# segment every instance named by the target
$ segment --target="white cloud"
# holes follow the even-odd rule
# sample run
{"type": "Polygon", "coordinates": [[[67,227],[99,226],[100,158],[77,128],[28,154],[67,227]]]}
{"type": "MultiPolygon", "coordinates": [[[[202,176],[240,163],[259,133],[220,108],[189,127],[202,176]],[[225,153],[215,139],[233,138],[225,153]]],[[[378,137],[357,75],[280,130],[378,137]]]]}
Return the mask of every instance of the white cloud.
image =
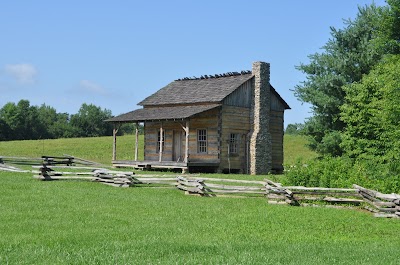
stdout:
{"type": "Polygon", "coordinates": [[[89,92],[98,94],[103,95],[107,95],[107,91],[101,86],[91,81],[87,80],[81,80],[80,83],[81,88],[89,92]]]}
{"type": "Polygon", "coordinates": [[[20,64],[10,64],[5,66],[5,72],[9,75],[16,79],[18,83],[25,84],[32,84],[36,82],[35,78],[37,74],[37,70],[36,69],[32,64],[22,63],[20,64]]]}

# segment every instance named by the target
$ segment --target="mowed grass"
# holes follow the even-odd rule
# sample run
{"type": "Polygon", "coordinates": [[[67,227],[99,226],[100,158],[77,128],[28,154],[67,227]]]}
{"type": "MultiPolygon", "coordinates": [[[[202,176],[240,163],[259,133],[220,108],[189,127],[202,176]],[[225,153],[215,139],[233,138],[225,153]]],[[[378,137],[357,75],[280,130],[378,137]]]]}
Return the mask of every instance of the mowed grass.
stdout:
{"type": "Polygon", "coordinates": [[[397,264],[400,257],[398,250],[400,242],[400,221],[374,218],[366,212],[342,209],[314,208],[268,205],[264,199],[236,198],[210,198],[186,196],[183,192],[172,188],[115,188],[96,183],[72,181],[42,182],[32,179],[29,174],[0,173],[2,183],[0,197],[0,264],[397,264]]]}
{"type": "Polygon", "coordinates": [[[296,162],[300,161],[302,162],[306,162],[317,157],[317,154],[313,151],[310,150],[307,146],[308,141],[306,137],[307,136],[297,135],[285,135],[284,138],[284,164],[288,166],[296,164],[296,162]]]}
{"type": "MultiPolygon", "coordinates": [[[[112,150],[113,138],[109,136],[107,137],[72,138],[62,139],[28,140],[22,141],[16,141],[0,142],[0,156],[42,157],[42,155],[57,156],[70,155],[85,159],[102,163],[107,165],[111,165],[112,155],[112,150]]],[[[117,136],[117,159],[126,160],[134,160],[135,139],[134,135],[117,136]]],[[[140,135],[139,140],[139,159],[143,159],[143,135],[140,135]]]]}
{"type": "MultiPolygon", "coordinates": [[[[29,140],[21,141],[16,141],[0,142],[0,156],[15,156],[38,157],[45,155],[61,156],[66,154],[110,165],[112,156],[112,144],[113,140],[110,135],[109,137],[74,138],[64,139],[29,140]]],[[[317,157],[316,153],[306,148],[307,140],[304,136],[288,135],[284,135],[284,165],[293,165],[299,160],[305,161],[317,157]]],[[[117,159],[125,160],[134,159],[135,135],[125,135],[117,137],[117,159]]],[[[139,136],[139,159],[143,159],[143,135],[139,136]]]]}
{"type": "MultiPolygon", "coordinates": [[[[116,188],[96,183],[77,181],[65,181],[43,182],[34,180],[30,174],[0,172],[0,264],[397,264],[400,257],[398,249],[400,242],[400,221],[393,219],[379,219],[366,212],[359,210],[268,205],[264,198],[211,198],[188,196],[174,188],[116,188]]],[[[100,138],[56,140],[13,142],[0,142],[0,155],[16,155],[31,156],[68,154],[109,164],[112,145],[112,137],[100,138]],[[41,153],[40,142],[44,142],[48,152],[41,153]]],[[[119,156],[132,156],[134,136],[118,137],[119,156]]],[[[255,178],[254,176],[238,175],[223,176],[233,178],[255,178]]],[[[266,176],[256,176],[260,179],[266,176]]]]}

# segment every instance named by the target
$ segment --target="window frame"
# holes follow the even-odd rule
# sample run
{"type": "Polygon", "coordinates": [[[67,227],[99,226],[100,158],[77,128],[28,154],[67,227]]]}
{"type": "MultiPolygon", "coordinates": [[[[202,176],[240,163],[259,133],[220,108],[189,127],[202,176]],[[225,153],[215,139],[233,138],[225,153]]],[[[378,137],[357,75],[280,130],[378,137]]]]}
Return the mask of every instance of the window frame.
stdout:
{"type": "Polygon", "coordinates": [[[229,140],[229,154],[234,155],[235,155],[239,154],[240,146],[240,134],[238,133],[230,133],[229,140]]]}
{"type": "Polygon", "coordinates": [[[203,128],[199,129],[197,129],[197,153],[202,154],[207,154],[208,152],[208,134],[207,129],[203,128]],[[199,138],[202,137],[202,139],[199,138]]]}

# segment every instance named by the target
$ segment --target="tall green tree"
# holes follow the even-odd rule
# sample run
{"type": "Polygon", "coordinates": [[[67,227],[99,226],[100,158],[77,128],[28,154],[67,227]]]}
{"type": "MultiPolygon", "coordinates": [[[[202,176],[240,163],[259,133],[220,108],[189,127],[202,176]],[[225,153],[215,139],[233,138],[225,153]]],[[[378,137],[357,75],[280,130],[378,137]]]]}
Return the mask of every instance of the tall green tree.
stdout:
{"type": "Polygon", "coordinates": [[[101,108],[96,106],[92,104],[83,103],[77,114],[71,116],[71,125],[78,129],[78,137],[95,137],[99,136],[112,135],[112,125],[103,121],[112,117],[111,111],[106,109],[102,110],[101,108]]]}
{"type": "Polygon", "coordinates": [[[11,140],[16,138],[16,136],[14,132],[19,125],[19,118],[17,114],[17,107],[15,103],[9,102],[4,105],[0,110],[0,119],[2,122],[2,128],[4,140],[11,140]]]}
{"type": "Polygon", "coordinates": [[[344,87],[346,94],[346,102],[341,108],[342,112],[341,119],[347,125],[344,131],[342,146],[345,152],[350,156],[356,158],[378,158],[384,162],[393,159],[400,160],[400,64],[400,55],[392,55],[386,57],[376,68],[363,78],[361,82],[352,84],[344,87]]]}
{"type": "Polygon", "coordinates": [[[306,74],[306,80],[295,87],[295,94],[301,101],[311,103],[314,116],[305,124],[304,132],[311,137],[311,141],[310,146],[315,150],[321,153],[327,153],[340,156],[342,152],[340,147],[341,137],[339,132],[345,128],[345,124],[340,118],[340,106],[345,102],[345,93],[343,90],[343,86],[360,81],[363,75],[368,73],[378,61],[382,58],[383,50],[378,48],[372,41],[376,36],[380,20],[387,9],[386,7],[378,7],[373,4],[371,6],[359,7],[359,11],[355,20],[346,20],[344,29],[331,28],[331,38],[323,48],[323,52],[309,55],[310,62],[306,64],[302,64],[296,68],[306,74]]]}
{"type": "Polygon", "coordinates": [[[304,124],[299,123],[296,123],[292,124],[288,124],[288,125],[285,130],[285,134],[296,135],[301,134],[304,128],[304,124]]]}
{"type": "Polygon", "coordinates": [[[111,111],[106,109],[102,110],[101,108],[91,104],[83,104],[77,114],[71,115],[67,113],[57,113],[56,109],[44,104],[39,107],[35,106],[31,106],[29,100],[20,100],[17,104],[10,102],[4,105],[0,110],[0,140],[17,140],[59,138],[83,137],[112,135],[112,125],[103,121],[112,117],[111,111]]]}
{"type": "Polygon", "coordinates": [[[38,108],[35,106],[31,106],[29,100],[20,100],[17,104],[13,103],[6,103],[0,111],[0,118],[7,124],[10,131],[11,139],[15,140],[38,139],[47,136],[46,126],[40,121],[38,112],[38,108]]]}
{"type": "Polygon", "coordinates": [[[2,119],[0,119],[0,141],[6,141],[11,139],[12,137],[12,133],[11,129],[7,123],[2,119]]]}
{"type": "Polygon", "coordinates": [[[56,119],[52,125],[50,126],[49,131],[54,138],[66,138],[79,137],[80,135],[80,129],[76,127],[73,126],[70,121],[72,116],[67,113],[57,113],[56,118],[56,119]]]}
{"type": "Polygon", "coordinates": [[[52,128],[57,119],[57,114],[56,110],[52,107],[42,104],[41,106],[37,108],[38,118],[41,124],[44,126],[45,130],[43,131],[42,138],[47,139],[53,138],[57,138],[52,132],[52,128]]]}
{"type": "Polygon", "coordinates": [[[400,54],[400,0],[387,0],[388,5],[388,9],[383,14],[381,20],[377,23],[378,27],[378,31],[377,34],[378,38],[376,38],[374,42],[377,49],[379,49],[381,53],[388,54],[400,54]]]}
{"type": "Polygon", "coordinates": [[[57,113],[56,109],[50,106],[43,104],[38,108],[38,113],[39,119],[41,123],[46,129],[45,133],[43,134],[42,138],[68,138],[72,137],[79,136],[79,129],[72,126],[70,122],[70,115],[67,113],[57,113]]]}

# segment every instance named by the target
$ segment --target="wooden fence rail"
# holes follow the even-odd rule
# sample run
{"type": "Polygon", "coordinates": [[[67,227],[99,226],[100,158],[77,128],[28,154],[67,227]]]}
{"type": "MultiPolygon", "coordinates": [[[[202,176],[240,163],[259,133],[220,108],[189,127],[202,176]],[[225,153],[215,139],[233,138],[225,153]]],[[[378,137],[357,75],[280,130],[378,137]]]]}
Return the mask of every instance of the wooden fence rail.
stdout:
{"type": "Polygon", "coordinates": [[[74,164],[74,157],[68,156],[43,156],[40,158],[18,157],[14,157],[2,156],[0,158],[0,163],[6,164],[5,163],[24,165],[57,165],[61,164],[70,166],[74,164]]]}
{"type": "MultiPolygon", "coordinates": [[[[374,212],[376,217],[383,217],[400,218],[400,195],[396,194],[385,194],[356,185],[353,185],[354,188],[331,188],[313,187],[291,186],[283,186],[268,179],[264,179],[263,186],[235,186],[226,184],[231,184],[232,180],[220,179],[206,179],[209,181],[217,181],[225,184],[217,184],[209,183],[202,179],[189,180],[182,177],[178,177],[178,188],[187,192],[187,194],[198,194],[202,196],[217,196],[221,194],[231,194],[260,196],[265,196],[270,204],[275,204],[304,205],[304,202],[320,202],[332,204],[341,204],[358,206],[368,204],[374,208],[364,207],[368,210],[374,212]]],[[[259,182],[235,180],[234,183],[244,183],[261,184],[259,182]]]]}
{"type": "Polygon", "coordinates": [[[98,163],[68,155],[62,156],[43,156],[39,158],[23,157],[0,156],[0,166],[1,166],[0,170],[5,169],[3,170],[11,171],[7,169],[14,167],[14,171],[24,171],[21,169],[19,169],[14,166],[12,165],[35,165],[40,166],[44,165],[49,166],[57,166],[61,165],[68,166],[77,165],[96,166],[100,166],[105,167],[98,163]]]}
{"type": "Polygon", "coordinates": [[[84,180],[98,182],[117,187],[127,187],[149,185],[159,185],[163,186],[168,185],[176,186],[177,182],[176,177],[168,175],[161,176],[147,175],[136,175],[132,172],[115,171],[103,168],[83,167],[69,167],[69,169],[85,169],[90,171],[75,172],[67,171],[56,171],[54,169],[65,168],[61,166],[49,166],[44,165],[40,166],[34,166],[32,167],[39,169],[31,172],[35,173],[34,178],[45,181],[58,180],[84,180]]]}
{"type": "Polygon", "coordinates": [[[265,182],[257,181],[242,180],[222,179],[206,178],[188,179],[181,176],[177,178],[178,183],[177,188],[178,188],[187,192],[187,194],[199,194],[205,196],[235,195],[250,196],[260,196],[264,197],[266,193],[263,184],[265,182]],[[237,185],[241,183],[246,185],[239,186],[237,185]],[[233,183],[236,185],[231,185],[233,183]]]}
{"type": "Polygon", "coordinates": [[[267,179],[263,181],[211,178],[202,178],[198,176],[188,175],[170,176],[172,175],[137,175],[132,172],[128,172],[116,171],[103,168],[85,167],[69,167],[67,168],[88,169],[91,171],[79,172],[67,171],[69,172],[55,171],[58,168],[63,168],[63,166],[53,165],[43,165],[39,167],[33,166],[38,169],[33,177],[42,180],[83,180],[97,182],[116,187],[165,186],[175,187],[190,195],[206,196],[210,197],[221,196],[232,196],[259,197],[266,198],[268,203],[273,204],[305,205],[319,203],[319,205],[332,204],[342,204],[347,205],[363,206],[370,211],[375,213],[375,217],[381,217],[400,218],[400,195],[396,194],[385,194],[356,185],[351,188],[333,188],[290,186],[285,186],[267,179]]]}
{"type": "Polygon", "coordinates": [[[367,189],[358,185],[354,184],[353,186],[367,203],[371,206],[370,210],[375,213],[375,217],[391,217],[400,218],[400,195],[392,193],[393,194],[384,194],[374,190],[367,189]]]}

